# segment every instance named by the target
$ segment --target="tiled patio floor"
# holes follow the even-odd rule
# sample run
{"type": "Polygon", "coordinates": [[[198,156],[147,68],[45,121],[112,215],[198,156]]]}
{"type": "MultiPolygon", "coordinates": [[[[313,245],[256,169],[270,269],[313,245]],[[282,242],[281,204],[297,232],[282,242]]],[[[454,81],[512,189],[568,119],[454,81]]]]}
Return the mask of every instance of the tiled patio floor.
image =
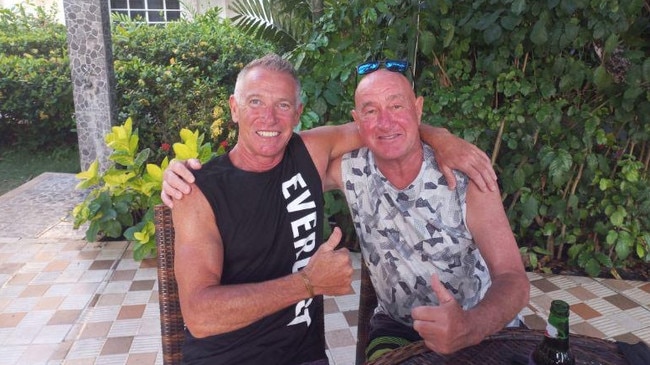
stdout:
{"type": "MultiPolygon", "coordinates": [[[[155,260],[134,261],[128,242],[87,243],[83,238],[84,230],[74,231],[68,213],[84,195],[74,191],[75,178],[68,174],[44,174],[19,188],[0,197],[0,364],[162,364],[155,260]]],[[[641,340],[650,344],[650,282],[607,280],[567,276],[544,276],[529,273],[531,284],[531,301],[523,313],[526,324],[531,327],[542,328],[552,299],[560,298],[571,304],[571,332],[597,337],[634,342],[641,340]]],[[[331,365],[349,365],[354,363],[358,298],[357,294],[326,299],[326,336],[331,365]]],[[[353,263],[359,269],[359,254],[353,254],[353,263]]],[[[360,283],[357,279],[352,285],[358,293],[360,283]]]]}

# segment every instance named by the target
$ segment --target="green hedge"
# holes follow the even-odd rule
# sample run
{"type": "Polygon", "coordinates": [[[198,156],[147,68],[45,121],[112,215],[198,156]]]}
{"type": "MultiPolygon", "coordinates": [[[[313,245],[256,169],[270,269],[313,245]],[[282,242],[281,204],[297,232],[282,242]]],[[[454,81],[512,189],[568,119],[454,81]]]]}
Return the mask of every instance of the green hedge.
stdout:
{"type": "MultiPolygon", "coordinates": [[[[229,22],[218,18],[219,9],[215,8],[193,21],[177,21],[164,26],[150,26],[118,17],[112,28],[112,32],[118,123],[130,117],[139,131],[141,145],[154,151],[151,159],[159,163],[167,153],[169,144],[173,142],[182,127],[197,130],[216,143],[232,141],[235,136],[230,132],[228,98],[232,91],[237,73],[249,61],[274,49],[270,44],[244,35],[229,22]]],[[[4,144],[23,144],[35,148],[54,147],[76,140],[73,98],[67,47],[65,26],[56,23],[54,17],[41,9],[32,15],[19,6],[12,9],[0,9],[0,124],[0,141],[4,144]]]]}
{"type": "MultiPolygon", "coordinates": [[[[159,153],[161,145],[172,143],[182,127],[198,131],[217,144],[234,140],[234,135],[230,134],[228,98],[234,89],[234,83],[239,70],[251,60],[274,50],[269,43],[257,40],[243,34],[228,21],[217,18],[219,10],[215,8],[191,21],[174,22],[164,26],[150,26],[125,20],[113,26],[113,44],[117,85],[117,101],[119,108],[119,120],[133,119],[135,128],[139,128],[141,144],[159,153]]],[[[160,156],[153,158],[160,161],[160,156]]]]}
{"type": "Polygon", "coordinates": [[[307,108],[319,121],[348,121],[355,81],[354,66],[369,58],[408,58],[415,66],[417,92],[425,96],[424,122],[443,126],[477,144],[491,155],[500,178],[504,204],[528,267],[545,269],[552,260],[562,260],[593,275],[650,261],[650,74],[650,10],[644,0],[552,0],[535,2],[522,0],[480,0],[461,2],[449,0],[389,0],[377,1],[361,0],[330,5],[309,42],[301,45],[290,54],[301,66],[306,94],[311,97],[307,108]]]}
{"type": "Polygon", "coordinates": [[[26,147],[37,148],[44,146],[58,146],[76,140],[74,133],[75,124],[72,117],[74,110],[68,57],[65,40],[65,26],[56,23],[51,15],[41,10],[33,15],[26,14],[24,7],[18,7],[11,10],[0,8],[0,143],[7,145],[19,143],[26,147]]]}

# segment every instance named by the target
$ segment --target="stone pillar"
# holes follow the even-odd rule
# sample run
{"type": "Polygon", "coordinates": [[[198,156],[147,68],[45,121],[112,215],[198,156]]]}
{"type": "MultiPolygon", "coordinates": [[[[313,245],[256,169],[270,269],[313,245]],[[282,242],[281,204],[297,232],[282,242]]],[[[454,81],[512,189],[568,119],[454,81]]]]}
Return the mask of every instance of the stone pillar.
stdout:
{"type": "Polygon", "coordinates": [[[116,124],[115,99],[115,80],[111,47],[110,16],[108,1],[104,0],[63,0],[63,5],[67,29],[67,37],[70,59],[75,111],[80,157],[81,170],[86,170],[91,163],[97,159],[100,164],[100,170],[104,171],[110,164],[109,158],[111,151],[104,142],[104,136],[111,130],[111,126],[116,124]]]}

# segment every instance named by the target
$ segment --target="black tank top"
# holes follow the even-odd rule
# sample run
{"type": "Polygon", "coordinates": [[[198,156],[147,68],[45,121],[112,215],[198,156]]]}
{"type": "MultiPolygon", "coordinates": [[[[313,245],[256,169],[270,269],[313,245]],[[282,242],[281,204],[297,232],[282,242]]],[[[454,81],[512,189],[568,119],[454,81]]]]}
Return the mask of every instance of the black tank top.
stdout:
{"type": "MultiPolygon", "coordinates": [[[[323,241],[323,203],[322,184],[317,170],[301,138],[295,133],[290,140],[281,163],[268,171],[259,173],[244,171],[233,166],[227,154],[213,159],[195,173],[197,185],[206,197],[215,213],[224,248],[224,257],[222,285],[259,282],[286,276],[303,268],[323,241]]],[[[325,358],[322,295],[288,307],[246,327],[227,333],[200,339],[193,337],[187,330],[183,354],[184,362],[188,364],[280,364],[293,365],[325,358]]]]}

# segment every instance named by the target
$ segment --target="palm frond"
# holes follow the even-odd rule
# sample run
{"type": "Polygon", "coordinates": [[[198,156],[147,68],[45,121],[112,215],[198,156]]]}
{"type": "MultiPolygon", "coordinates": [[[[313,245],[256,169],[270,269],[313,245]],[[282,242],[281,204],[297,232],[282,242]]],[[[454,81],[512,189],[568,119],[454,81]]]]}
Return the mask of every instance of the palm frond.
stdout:
{"type": "Polygon", "coordinates": [[[278,43],[284,47],[292,48],[297,44],[305,40],[311,27],[311,19],[308,5],[303,1],[296,0],[279,2],[270,0],[236,0],[230,5],[230,9],[236,13],[233,19],[234,23],[247,33],[252,34],[259,38],[278,43]]]}

